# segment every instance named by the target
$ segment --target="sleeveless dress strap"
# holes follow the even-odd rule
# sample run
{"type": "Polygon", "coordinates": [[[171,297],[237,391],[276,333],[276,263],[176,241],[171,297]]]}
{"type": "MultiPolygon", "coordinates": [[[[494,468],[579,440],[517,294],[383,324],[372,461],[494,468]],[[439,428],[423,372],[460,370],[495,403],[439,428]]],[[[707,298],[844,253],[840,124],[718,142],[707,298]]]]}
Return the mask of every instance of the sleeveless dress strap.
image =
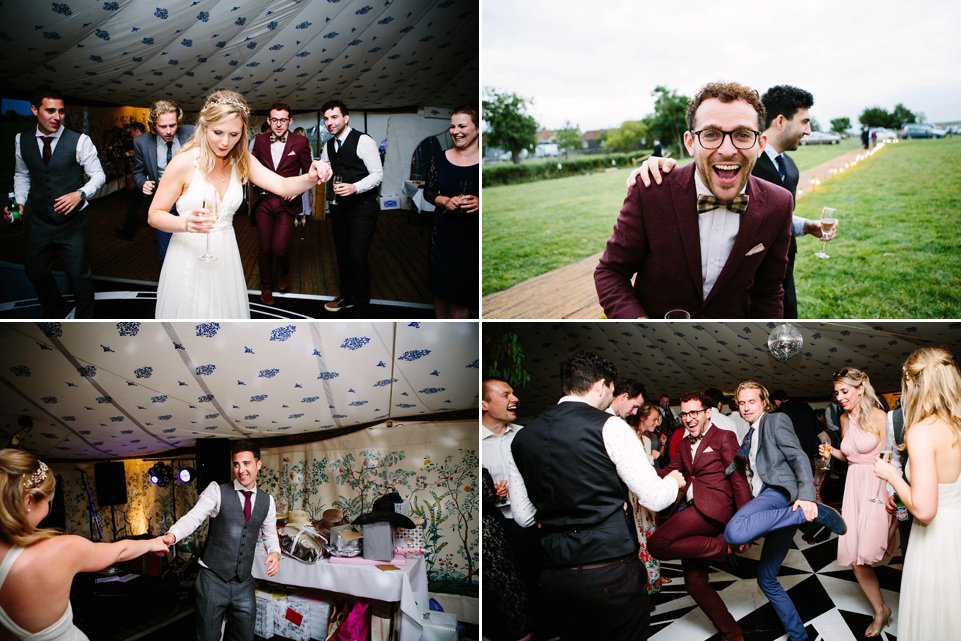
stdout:
{"type": "Polygon", "coordinates": [[[8,552],[0,564],[0,586],[2,586],[12,566],[25,548],[21,546],[13,546],[8,552]]]}

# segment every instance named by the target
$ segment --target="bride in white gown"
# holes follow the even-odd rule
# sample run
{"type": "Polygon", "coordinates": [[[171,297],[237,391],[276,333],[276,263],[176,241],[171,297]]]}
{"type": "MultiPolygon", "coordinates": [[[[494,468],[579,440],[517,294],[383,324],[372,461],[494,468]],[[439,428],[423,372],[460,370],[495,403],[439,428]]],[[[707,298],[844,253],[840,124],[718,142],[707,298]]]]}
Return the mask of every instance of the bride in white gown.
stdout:
{"type": "Polygon", "coordinates": [[[874,473],[892,485],[900,498],[914,517],[903,565],[896,637],[909,641],[956,639],[961,631],[961,493],[961,378],[956,361],[950,352],[939,348],[923,348],[913,353],[905,362],[902,375],[902,401],[908,459],[906,468],[910,484],[903,479],[892,464],[877,460],[874,473]]]}
{"type": "Polygon", "coordinates": [[[162,269],[158,288],[155,318],[221,319],[250,317],[245,278],[232,221],[233,216],[243,201],[243,186],[248,180],[268,191],[286,197],[298,196],[314,185],[330,178],[331,170],[326,163],[315,161],[308,174],[283,178],[265,167],[248,152],[247,127],[250,112],[244,98],[236,92],[223,90],[210,95],[201,111],[193,137],[169,163],[159,184],[148,214],[148,222],[155,228],[173,233],[162,269]],[[207,215],[213,212],[205,204],[216,203],[216,221],[207,215]],[[168,212],[175,202],[181,215],[175,216],[168,212]],[[200,260],[208,252],[215,260],[200,260]]]}

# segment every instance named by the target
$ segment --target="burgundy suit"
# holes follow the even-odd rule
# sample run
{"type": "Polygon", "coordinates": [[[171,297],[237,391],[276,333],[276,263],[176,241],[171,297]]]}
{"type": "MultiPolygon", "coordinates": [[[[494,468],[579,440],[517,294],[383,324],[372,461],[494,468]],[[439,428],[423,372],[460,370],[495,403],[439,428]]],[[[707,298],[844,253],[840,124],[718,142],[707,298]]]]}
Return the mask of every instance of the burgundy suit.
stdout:
{"type": "Polygon", "coordinates": [[[741,216],[740,225],[731,253],[708,296],[704,300],[696,190],[694,162],[668,173],[661,184],[645,188],[640,181],[629,191],[603,255],[595,271],[595,283],[599,300],[608,318],[661,318],[672,309],[685,309],[695,318],[781,318],[783,314],[783,282],[788,262],[793,204],[791,195],[787,190],[752,176],[748,180],[746,192],[750,199],[747,209],[741,216]],[[637,275],[632,287],[631,278],[637,275]]]}
{"type": "MultiPolygon", "coordinates": [[[[741,465],[729,476],[724,472],[734,460],[739,446],[735,433],[711,425],[698,445],[696,456],[692,457],[690,443],[685,437],[669,465],[658,472],[662,477],[675,469],[680,470],[693,490],[693,504],[668,518],[648,540],[648,550],[655,558],[663,560],[681,559],[687,591],[726,639],[742,634],[740,628],[713,587],[709,585],[710,560],[721,561],[727,557],[727,546],[723,535],[725,525],[734,513],[753,497],[741,465]]],[[[686,489],[678,497],[679,503],[686,494],[686,489]]]]}
{"type": "MultiPolygon", "coordinates": [[[[302,200],[299,196],[287,201],[279,196],[264,193],[259,187],[251,186],[251,206],[256,220],[259,237],[259,264],[262,289],[272,290],[272,256],[277,256],[280,262],[282,274],[287,274],[290,270],[289,247],[293,229],[294,216],[302,211],[302,200]]],[[[252,154],[266,167],[283,177],[296,176],[309,171],[312,160],[310,146],[307,137],[287,133],[285,145],[279,163],[275,168],[270,149],[270,131],[256,135],[252,154]]]]}

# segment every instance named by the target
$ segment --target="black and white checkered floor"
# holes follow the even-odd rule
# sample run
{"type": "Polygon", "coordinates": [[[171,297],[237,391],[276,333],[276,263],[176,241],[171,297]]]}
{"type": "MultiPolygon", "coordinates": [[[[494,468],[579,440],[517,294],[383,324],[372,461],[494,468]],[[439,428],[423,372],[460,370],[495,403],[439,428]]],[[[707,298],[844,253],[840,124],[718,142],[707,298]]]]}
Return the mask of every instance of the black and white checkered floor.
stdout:
{"type": "MultiPolygon", "coordinates": [[[[798,610],[811,641],[860,641],[873,618],[871,606],[859,587],[851,568],[837,565],[837,537],[833,535],[822,543],[808,544],[796,533],[793,545],[781,568],[779,578],[798,610]]],[[[734,563],[716,565],[710,579],[731,612],[742,627],[745,641],[779,641],[787,638],[780,621],[755,581],[761,546],[757,545],[735,559],[734,563]]],[[[686,592],[679,563],[664,563],[661,572],[673,580],[650,599],[656,609],[652,614],[650,641],[719,641],[720,635],[686,592]]],[[[878,638],[890,641],[897,640],[898,604],[902,559],[899,555],[875,565],[884,600],[894,613],[890,623],[878,638]]]]}

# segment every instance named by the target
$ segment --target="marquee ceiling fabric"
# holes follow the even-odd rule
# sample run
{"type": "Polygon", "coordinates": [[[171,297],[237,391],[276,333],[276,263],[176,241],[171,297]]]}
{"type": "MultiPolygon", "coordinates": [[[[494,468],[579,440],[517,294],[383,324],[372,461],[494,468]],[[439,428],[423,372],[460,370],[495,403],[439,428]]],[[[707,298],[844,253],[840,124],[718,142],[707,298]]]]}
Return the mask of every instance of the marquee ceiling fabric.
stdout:
{"type": "Polygon", "coordinates": [[[478,331],[476,323],[369,323],[363,322],[283,324],[273,323],[73,323],[2,323],[0,329],[0,446],[5,446],[19,429],[18,416],[31,416],[34,426],[25,436],[21,446],[44,458],[113,458],[139,456],[192,445],[198,438],[253,438],[307,433],[374,422],[478,407],[478,331]]]}
{"type": "Polygon", "coordinates": [[[572,352],[590,349],[615,362],[619,376],[639,379],[651,395],[669,394],[674,401],[684,392],[716,387],[731,395],[742,380],[755,379],[772,391],[781,387],[793,397],[829,400],[834,372],[847,366],[865,370],[880,393],[899,392],[901,366],[909,354],[921,346],[944,346],[961,358],[961,322],[880,322],[789,323],[799,330],[805,340],[800,354],[783,363],[774,358],[767,349],[767,338],[777,323],[613,323],[609,322],[517,323],[484,323],[484,340],[500,338],[506,330],[517,334],[524,353],[523,366],[530,375],[531,383],[518,390],[520,418],[536,416],[560,397],[559,370],[561,362],[572,352]]]}
{"type": "Polygon", "coordinates": [[[0,85],[27,91],[44,82],[58,87],[65,95],[123,105],[146,107],[159,98],[173,99],[185,110],[198,111],[207,95],[219,87],[240,91],[255,109],[263,109],[276,99],[289,103],[295,110],[317,110],[326,99],[338,96],[354,109],[394,109],[404,107],[454,107],[477,99],[479,80],[479,3],[475,0],[202,0],[190,2],[166,0],[68,0],[64,2],[4,2],[0,10],[0,85]]]}

